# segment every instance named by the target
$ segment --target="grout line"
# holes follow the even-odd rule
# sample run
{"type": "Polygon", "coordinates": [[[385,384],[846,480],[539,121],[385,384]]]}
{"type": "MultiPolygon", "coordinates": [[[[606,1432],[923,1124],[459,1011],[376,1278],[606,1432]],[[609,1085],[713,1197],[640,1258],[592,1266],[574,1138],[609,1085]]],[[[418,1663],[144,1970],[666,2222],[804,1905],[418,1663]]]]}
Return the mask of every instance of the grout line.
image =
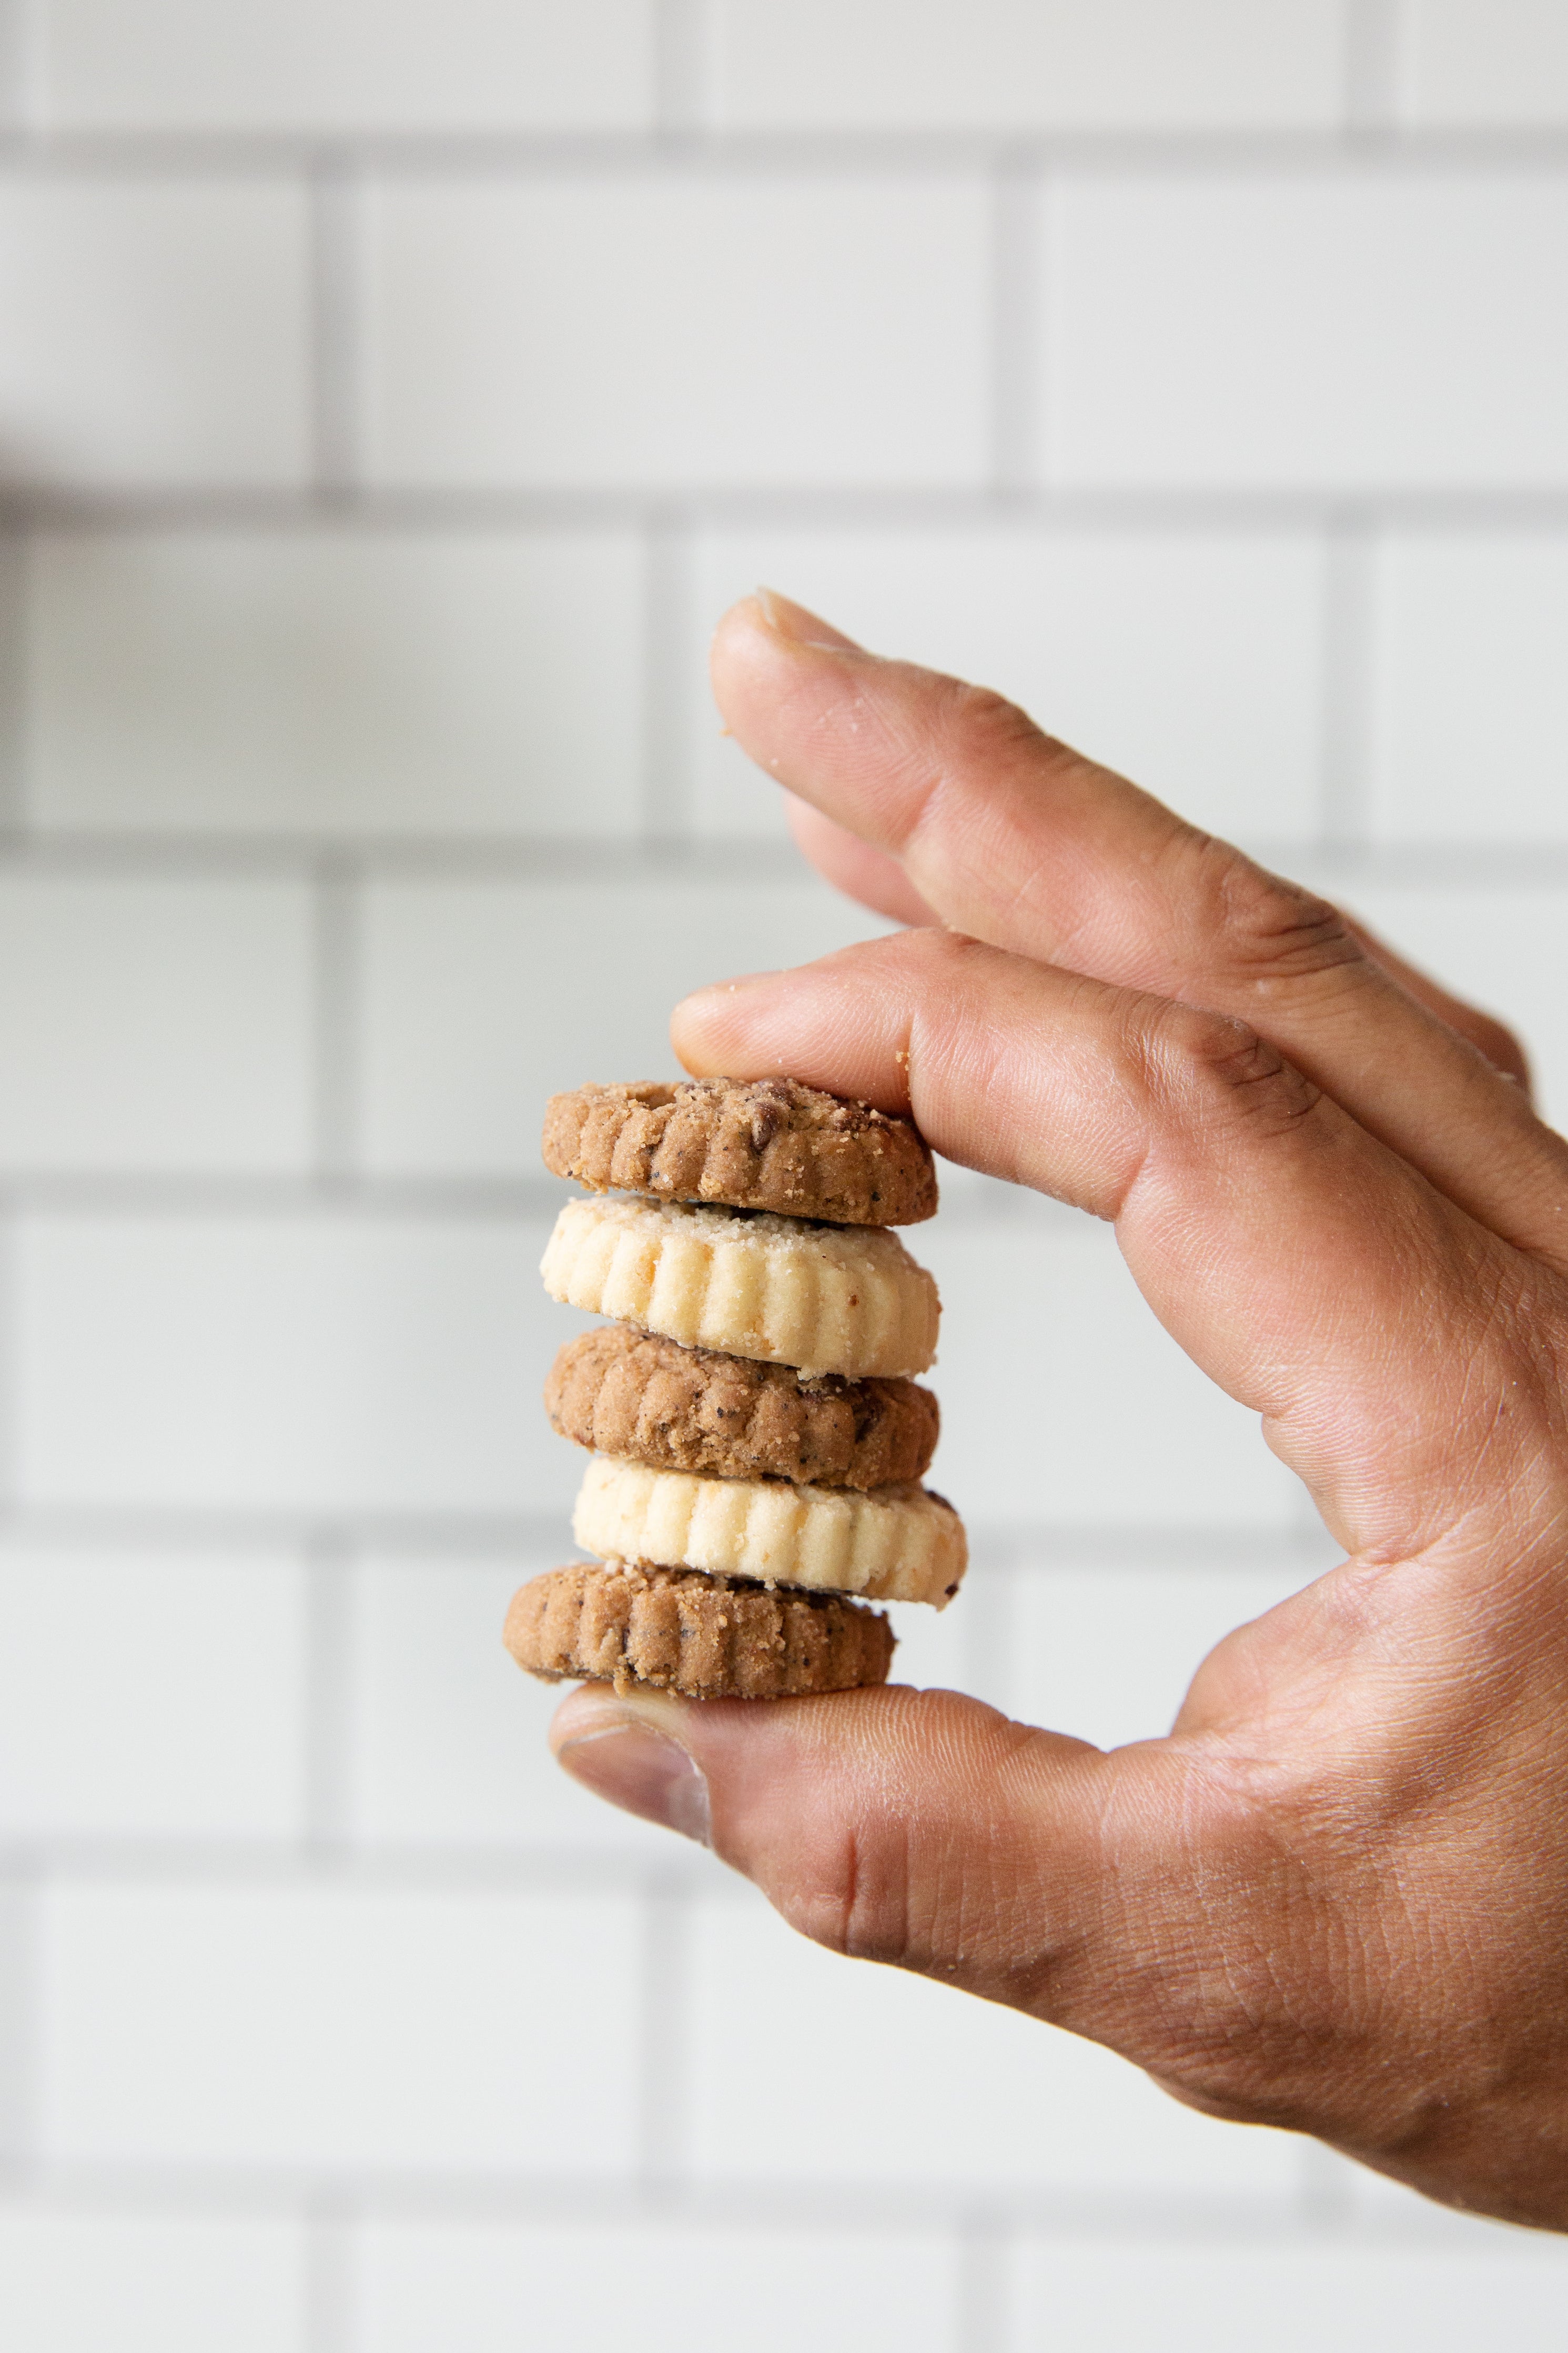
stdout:
{"type": "Polygon", "coordinates": [[[37,2050],[37,1874],[35,1865],[5,1865],[0,1883],[0,2169],[26,2175],[35,2159],[37,2137],[35,2068],[37,2050]]]}
{"type": "Polygon", "coordinates": [[[359,1143],[358,1058],[362,906],[353,863],[330,854],[317,862],[313,906],[314,1060],[313,1075],[313,1153],[317,1180],[337,1191],[353,1181],[359,1143]]]}
{"type": "Polygon", "coordinates": [[[654,40],[655,117],[658,132],[683,141],[703,132],[710,113],[710,74],[715,31],[707,0],[655,0],[654,40]]]}
{"type": "Polygon", "coordinates": [[[19,1503],[21,1377],[18,1319],[19,1298],[18,1259],[19,1239],[16,1216],[0,1208],[0,1525],[16,1514],[19,1503]]]}
{"type": "Polygon", "coordinates": [[[351,2229],[353,2217],[347,2201],[339,2193],[313,2197],[308,2203],[305,2218],[305,2310],[304,2353],[348,2353],[353,2336],[351,2229]]]}
{"type": "MultiPolygon", "coordinates": [[[[327,845],[307,837],[183,833],[135,835],[105,832],[43,834],[0,839],[0,874],[106,877],[125,881],[190,875],[319,880],[328,863],[345,878],[466,882],[475,887],[536,887],[554,881],[592,880],[604,886],[655,885],[677,877],[683,885],[727,892],[752,885],[791,886],[820,897],[824,891],[788,844],[743,839],[679,841],[478,836],[463,839],[374,837],[327,845]]],[[[1568,883],[1568,835],[1516,841],[1335,841],[1250,838],[1249,849],[1261,859],[1321,872],[1334,881],[1461,889],[1529,889],[1568,883]]],[[[413,1189],[446,1180],[409,1178],[413,1189]]]]}
{"type": "MultiPolygon", "coordinates": [[[[1206,535],[1216,532],[1265,535],[1329,525],[1351,504],[1374,521],[1418,532],[1492,533],[1500,529],[1554,537],[1568,530],[1568,491],[1552,480],[1506,488],[1431,484],[1409,489],[1355,486],[1049,486],[1017,483],[1000,495],[993,485],[882,483],[836,486],[807,479],[774,484],[722,485],[696,480],[603,489],[367,485],[332,526],[364,533],[518,534],[647,530],[678,513],[690,526],[743,530],[782,524],[894,533],[970,532],[982,523],[1023,535],[1058,531],[1206,535]]],[[[247,530],[298,533],[321,526],[318,493],[238,486],[185,488],[156,483],[136,490],[64,489],[46,484],[7,486],[4,506],[9,527],[94,534],[247,530]]]]}
{"type": "Polygon", "coordinates": [[[695,554],[690,531],[674,512],[651,522],[645,542],[642,645],[644,763],[643,833],[646,841],[673,848],[688,840],[691,820],[693,755],[688,691],[688,668],[696,634],[695,554]]]}
{"type": "Polygon", "coordinates": [[[989,2209],[968,2216],[962,2226],[959,2242],[959,2278],[957,2353],[1003,2353],[1010,2339],[1007,2313],[1011,2249],[1010,2235],[989,2209]]]}
{"type": "Polygon", "coordinates": [[[1373,696],[1376,543],[1374,525],[1365,514],[1349,510],[1329,530],[1325,550],[1322,709],[1321,746],[1320,820],[1323,848],[1331,855],[1351,856],[1366,849],[1370,829],[1373,754],[1373,696]]]}
{"type": "Polygon", "coordinates": [[[25,767],[26,720],[26,578],[29,545],[25,531],[0,527],[0,838],[18,838],[24,828],[26,813],[25,767]]]}
{"type": "Polygon", "coordinates": [[[328,503],[347,500],[359,478],[361,382],[357,289],[359,281],[359,195],[353,159],[334,151],[315,159],[309,174],[310,322],[310,432],[313,487],[318,497],[328,503]]]}
{"type": "Polygon", "coordinates": [[[689,2088],[692,2021],[690,2001],[691,1881],[661,1876],[647,1886],[643,1898],[642,1948],[637,1980],[641,2015],[638,2042],[641,2053],[637,2120],[637,2177],[645,2195],[660,2203],[675,2195],[689,2175],[689,2088]]]}
{"type": "Polygon", "coordinates": [[[992,185],[992,472],[998,491],[1026,490],[1040,470],[1042,436],[1039,429],[1040,373],[1044,331],[1040,275],[1040,213],[1048,196],[1036,169],[1024,158],[1007,157],[1000,164],[992,185]]]}
{"type": "Polygon", "coordinates": [[[341,1536],[322,1535],[309,1545],[307,1556],[307,1639],[303,1791],[305,1833],[309,1850],[321,1860],[342,1853],[349,1837],[352,1650],[352,1580],[354,1564],[350,1545],[341,1536]]]}
{"type": "MultiPolygon", "coordinates": [[[[1389,17],[1380,0],[1363,0],[1347,52],[1347,101],[1374,113],[1366,129],[1382,131],[1374,145],[1347,141],[1343,130],[949,130],[720,131],[677,119],[702,102],[701,37],[688,47],[680,23],[702,21],[701,0],[665,0],[672,24],[658,64],[660,111],[674,119],[648,132],[356,132],[345,124],[329,132],[331,150],[353,168],[383,177],[534,179],[683,177],[718,181],[776,176],[968,178],[1009,153],[1088,176],[1157,174],[1348,179],[1368,172],[1411,177],[1453,173],[1532,174],[1568,167],[1568,130],[1553,125],[1414,126],[1376,119],[1391,79],[1389,17]]],[[[162,176],[294,180],[309,173],[323,153],[321,133],[7,129],[0,124],[0,169],[22,167],[39,178],[162,176]]]]}
{"type": "Polygon", "coordinates": [[[1346,31],[1345,74],[1345,109],[1347,126],[1352,134],[1381,133],[1381,144],[1398,128],[1403,12],[1400,0],[1349,0],[1346,31]]]}

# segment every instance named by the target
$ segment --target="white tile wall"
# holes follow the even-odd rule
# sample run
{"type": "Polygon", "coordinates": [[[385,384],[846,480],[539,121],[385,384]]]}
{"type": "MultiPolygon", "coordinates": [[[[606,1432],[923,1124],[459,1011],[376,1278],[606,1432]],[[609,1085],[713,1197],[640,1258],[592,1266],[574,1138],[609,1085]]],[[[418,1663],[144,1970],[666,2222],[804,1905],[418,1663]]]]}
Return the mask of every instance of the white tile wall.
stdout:
{"type": "Polygon", "coordinates": [[[953,2343],[959,2298],[957,2248],[922,2235],[772,2229],[707,2231],[667,2225],[629,2229],[447,2224],[365,2231],[355,2251],[356,2313],[364,2353],[433,2353],[459,2342],[468,2353],[510,2353],[521,2312],[539,2343],[566,2341],[583,2353],[619,2353],[628,2338],[628,2307],[636,2308],[635,2337],[647,2353],[725,2353],[742,2341],[750,2353],[797,2353],[804,2310],[809,2316],[810,2343],[826,2353],[859,2353],[868,2343],[894,2341],[916,2353],[943,2353],[953,2343]]]}
{"type": "Polygon", "coordinates": [[[1568,543],[1560,534],[1394,534],[1378,553],[1374,622],[1378,650],[1372,819],[1379,838],[1392,841],[1560,841],[1568,830],[1568,716],[1561,689],[1563,645],[1568,638],[1568,543]]]}
{"type": "Polygon", "coordinates": [[[1045,199],[1041,297],[1047,314],[1046,478],[1058,484],[1336,490],[1562,487],[1568,480],[1568,320],[1553,293],[1568,259],[1568,188],[1553,171],[1399,176],[1368,173],[1234,181],[1211,173],[1068,180],[1045,199]]]}
{"type": "Polygon", "coordinates": [[[304,1575],[299,1560],[281,1551],[109,1550],[11,1545],[0,1549],[0,1828],[28,1843],[52,1837],[289,1840],[302,1829],[308,1630],[304,1575]]]}
{"type": "MultiPolygon", "coordinates": [[[[542,1300],[533,1271],[555,1198],[533,1160],[541,1096],[583,1077],[667,1070],[668,1005],[696,981],[806,958],[877,927],[793,870],[775,793],[717,733],[701,653],[724,603],[765,580],[881,646],[980,676],[1210,825],[1296,864],[1526,1032],[1549,1109],[1568,1115],[1563,823],[1568,175],[1550,133],[1568,117],[1562,10],[1528,0],[973,0],[395,3],[43,0],[1,14],[0,368],[0,2337],[29,2351],[474,2353],[528,2336],[682,2345],[841,2343],[994,2349],[1548,2342],[1563,2299],[1557,2250],[1452,2218],[1319,2150],[1191,2116],[1093,2045],[805,1947],[707,1856],[595,1805],[546,1760],[551,1692],[517,1675],[498,1641],[510,1591],[566,1552],[579,1461],[546,1430],[537,1391],[574,1317],[542,1300]],[[758,2019],[801,2056],[755,2096],[758,2019]]],[[[940,1224],[913,1239],[947,1293],[940,1478],[975,1523],[975,1570],[950,1612],[900,1611],[900,1669],[1109,1744],[1158,1731],[1209,1645],[1332,1557],[1247,1417],[1206,1388],[1141,1308],[1106,1233],[955,1174],[940,1224]]]]}
{"type": "Polygon", "coordinates": [[[1233,837],[1288,843],[1315,835],[1321,774],[1324,562],[1321,541],[1307,533],[1190,533],[1019,530],[831,532],[777,527],[705,537],[698,554],[698,627],[689,668],[689,713],[699,828],[718,837],[783,834],[778,794],[715,724],[706,677],[707,638],[722,610],[758,584],[779,586],[877,649],[985,681],[1024,705],[1046,729],[1145,784],[1198,823],[1233,837]]]}
{"type": "Polygon", "coordinates": [[[0,1164],[13,1170],[302,1171],[312,1153],[313,922],[308,893],[293,881],[68,877],[16,871],[0,874],[0,1164]]]}
{"type": "Polygon", "coordinates": [[[307,206],[300,188],[275,182],[22,174],[14,169],[0,181],[0,472],[6,479],[97,488],[300,485],[310,464],[307,206]]]}
{"type": "Polygon", "coordinates": [[[384,882],[366,892],[363,919],[362,1139],[365,1166],[378,1172],[519,1176],[537,1169],[540,1103],[591,1070],[606,1078],[632,1065],[652,1076],[679,1075],[667,1036],[670,1008],[683,996],[721,972],[778,968],[827,954],[878,927],[823,886],[794,882],[760,886],[721,879],[700,886],[672,879],[648,923],[647,885],[637,880],[548,883],[384,882]],[[637,941],[636,978],[628,971],[623,944],[637,941]]]}
{"type": "Polygon", "coordinates": [[[987,208],[980,180],[864,174],[794,179],[766,173],[614,176],[604,181],[380,183],[371,195],[367,225],[368,477],[378,483],[557,487],[758,483],[973,485],[985,476],[989,419],[986,383],[987,208]]]}
{"type": "Polygon", "coordinates": [[[458,131],[645,129],[652,117],[653,73],[651,0],[578,0],[567,10],[541,0],[459,0],[457,5],[417,0],[371,6],[363,0],[287,0],[259,15],[214,10],[198,0],[154,0],[129,14],[111,0],[39,0],[37,47],[37,111],[58,127],[152,131],[387,131],[435,127],[458,131]]]}
{"type": "Polygon", "coordinates": [[[121,1886],[65,1881],[49,1889],[41,1906],[42,2145],[56,2158],[108,2164],[152,2160],[228,2166],[612,2177],[628,2170],[634,2151],[637,1920],[626,1897],[288,1883],[121,1886]]]}
{"type": "Polygon", "coordinates": [[[867,1963],[845,1963],[791,1935],[756,1895],[704,1899],[695,1909],[690,1962],[694,2003],[709,2023],[696,2055],[693,2140],[697,2172],[714,2179],[808,2180],[835,2188],[868,2181],[937,2182],[961,2190],[1092,2187],[1126,2192],[1199,2189],[1237,2194],[1258,2212],[1288,2213],[1301,2177],[1302,2144],[1286,2133],[1228,2129],[1170,2099],[1136,2069],[1100,2048],[992,2004],[952,2002],[935,1983],[867,1963]],[[765,2126],[755,2116],[754,2028],[758,2012],[779,2019],[810,2017],[811,2031],[792,2042],[789,2063],[771,2084],[765,2126]]]}
{"type": "Polygon", "coordinates": [[[206,2353],[217,2342],[233,2353],[300,2353],[306,2341],[308,2298],[303,2232],[288,2220],[127,2216],[28,2205],[0,2214],[0,2331],[7,2343],[32,2353],[83,2353],[87,2347],[113,2345],[116,2353],[206,2353]]]}
{"type": "Polygon", "coordinates": [[[549,1226],[407,1219],[39,1217],[18,1230],[15,1313],[21,1368],[16,1415],[16,1480],[29,1504],[300,1513],[498,1513],[566,1503],[575,1483],[536,1401],[552,1354],[573,1323],[541,1294],[535,1270],[549,1226]]]}
{"type": "Polygon", "coordinates": [[[1261,2331],[1281,2353],[1305,2353],[1352,2328],[1366,2345],[1459,2347],[1483,2341],[1521,2341],[1555,2324],[1565,2283],[1562,2253],[1514,2240],[1483,2254],[1353,2249],[1329,2253],[1284,2244],[1195,2246],[1153,2242],[1125,2263],[1109,2267],[1094,2251],[1049,2244],[1031,2251],[1022,2263],[1023,2292],[1009,2353],[1041,2353],[1068,2342],[1077,2353],[1121,2353],[1129,2345],[1155,2342],[1174,2353],[1239,2353],[1258,2344],[1261,2331]]]}
{"type": "Polygon", "coordinates": [[[816,0],[781,12],[763,0],[718,0],[714,73],[719,120],[734,128],[826,127],[843,128],[1330,128],[1342,104],[1346,10],[1342,0],[1287,0],[1262,12],[1244,0],[1191,0],[1178,11],[1152,0],[985,0],[958,10],[937,0],[870,0],[850,11],[816,0]]]}
{"type": "Polygon", "coordinates": [[[43,536],[32,548],[26,707],[28,805],[41,825],[80,831],[297,834],[319,836],[624,835],[637,826],[641,797],[643,561],[637,541],[625,530],[584,534],[316,532],[43,536]]]}
{"type": "Polygon", "coordinates": [[[1568,21],[1555,0],[1403,0],[1402,111],[1410,121],[1426,125],[1559,125],[1568,119],[1568,21]]]}

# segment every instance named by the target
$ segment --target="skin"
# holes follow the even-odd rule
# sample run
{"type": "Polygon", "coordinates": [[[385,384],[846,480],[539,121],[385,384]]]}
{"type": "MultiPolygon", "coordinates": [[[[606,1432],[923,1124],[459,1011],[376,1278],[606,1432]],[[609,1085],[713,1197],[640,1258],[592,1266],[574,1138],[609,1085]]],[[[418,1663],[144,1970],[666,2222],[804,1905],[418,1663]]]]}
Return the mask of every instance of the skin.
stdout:
{"type": "Polygon", "coordinates": [[[729,614],[713,646],[714,687],[730,730],[793,797],[801,846],[840,887],[912,928],[798,970],[702,991],[677,1009],[672,1036],[693,1073],[752,1078],[778,1071],[911,1115],[940,1153],[1108,1218],[1150,1307],[1211,1378],[1260,1416],[1267,1442],[1306,1482],[1347,1558],[1302,1593],[1224,1640],[1198,1671],[1170,1736],[1104,1753],[954,1694],[889,1688],[791,1702],[700,1704],[585,1687],[563,1704],[552,1736],[562,1763],[610,1800],[710,1841],[798,1930],[839,1951],[922,1972],[1107,2044],[1208,2114],[1306,2132],[1446,2203],[1551,2230],[1568,2226],[1568,1145],[1534,1115],[1521,1051],[1505,1030],[1402,964],[1338,911],[1191,828],[986,691],[866,653],[785,600],[763,596],[729,614]]]}

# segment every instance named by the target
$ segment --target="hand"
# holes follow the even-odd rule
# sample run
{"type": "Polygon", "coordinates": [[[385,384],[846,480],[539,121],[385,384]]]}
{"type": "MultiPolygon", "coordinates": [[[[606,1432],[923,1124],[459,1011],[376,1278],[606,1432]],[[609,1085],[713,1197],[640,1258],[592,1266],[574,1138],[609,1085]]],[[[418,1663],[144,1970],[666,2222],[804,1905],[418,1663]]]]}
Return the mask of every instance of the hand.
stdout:
{"type": "Polygon", "coordinates": [[[1532,1113],[1522,1057],[1509,1035],[1400,964],[1334,909],[1198,832],[984,691],[866,654],[799,609],[771,597],[735,607],[714,642],[715,691],[734,735],[797,799],[800,840],[832,880],[912,929],[798,970],[700,993],[678,1009],[673,1036],[694,1073],[795,1076],[911,1114],[940,1153],[1114,1219],[1123,1254],[1155,1314],[1215,1381],[1260,1416],[1268,1444],[1306,1482],[1348,1558],[1306,1590],[1226,1639],[1198,1671],[1171,1736],[1105,1754],[951,1694],[888,1688],[809,1700],[701,1704],[584,1688],[556,1719],[561,1761],[616,1803],[701,1833],[803,1932],[839,1950],[920,1970],[1110,2045],[1196,2108],[1312,2134],[1436,2198],[1513,2221],[1568,2229],[1568,1146],[1532,1113]]]}

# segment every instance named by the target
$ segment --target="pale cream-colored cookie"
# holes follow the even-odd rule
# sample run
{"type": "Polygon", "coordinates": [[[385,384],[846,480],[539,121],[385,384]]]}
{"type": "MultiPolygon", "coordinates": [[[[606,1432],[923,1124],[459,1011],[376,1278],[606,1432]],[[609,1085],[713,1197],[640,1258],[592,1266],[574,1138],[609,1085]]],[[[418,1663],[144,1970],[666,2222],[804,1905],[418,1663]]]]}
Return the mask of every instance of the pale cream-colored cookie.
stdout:
{"type": "Polygon", "coordinates": [[[577,1543],[606,1558],[694,1568],[773,1584],[849,1593],[869,1599],[921,1601],[942,1608],[959,1587],[968,1560],[963,1524],[944,1499],[911,1483],[867,1493],[664,1471],[615,1458],[598,1457],[589,1465],[576,1504],[573,1530],[577,1543]]]}
{"type": "Polygon", "coordinates": [[[691,1345],[793,1366],[807,1376],[898,1377],[923,1372],[934,1359],[940,1306],[935,1282],[888,1230],[823,1226],[773,1214],[611,1198],[591,1198],[567,1204],[558,1218],[540,1270],[547,1291],[563,1303],[622,1320],[691,1345]]]}
{"type": "Polygon", "coordinates": [[[701,1573],[612,1563],[604,1567],[577,1565],[536,1577],[515,1596],[505,1624],[504,1643],[521,1667],[543,1679],[608,1679],[623,1689],[641,1683],[700,1698],[795,1696],[885,1683],[896,1641],[885,1618],[841,1597],[722,1584],[701,1573]]]}

